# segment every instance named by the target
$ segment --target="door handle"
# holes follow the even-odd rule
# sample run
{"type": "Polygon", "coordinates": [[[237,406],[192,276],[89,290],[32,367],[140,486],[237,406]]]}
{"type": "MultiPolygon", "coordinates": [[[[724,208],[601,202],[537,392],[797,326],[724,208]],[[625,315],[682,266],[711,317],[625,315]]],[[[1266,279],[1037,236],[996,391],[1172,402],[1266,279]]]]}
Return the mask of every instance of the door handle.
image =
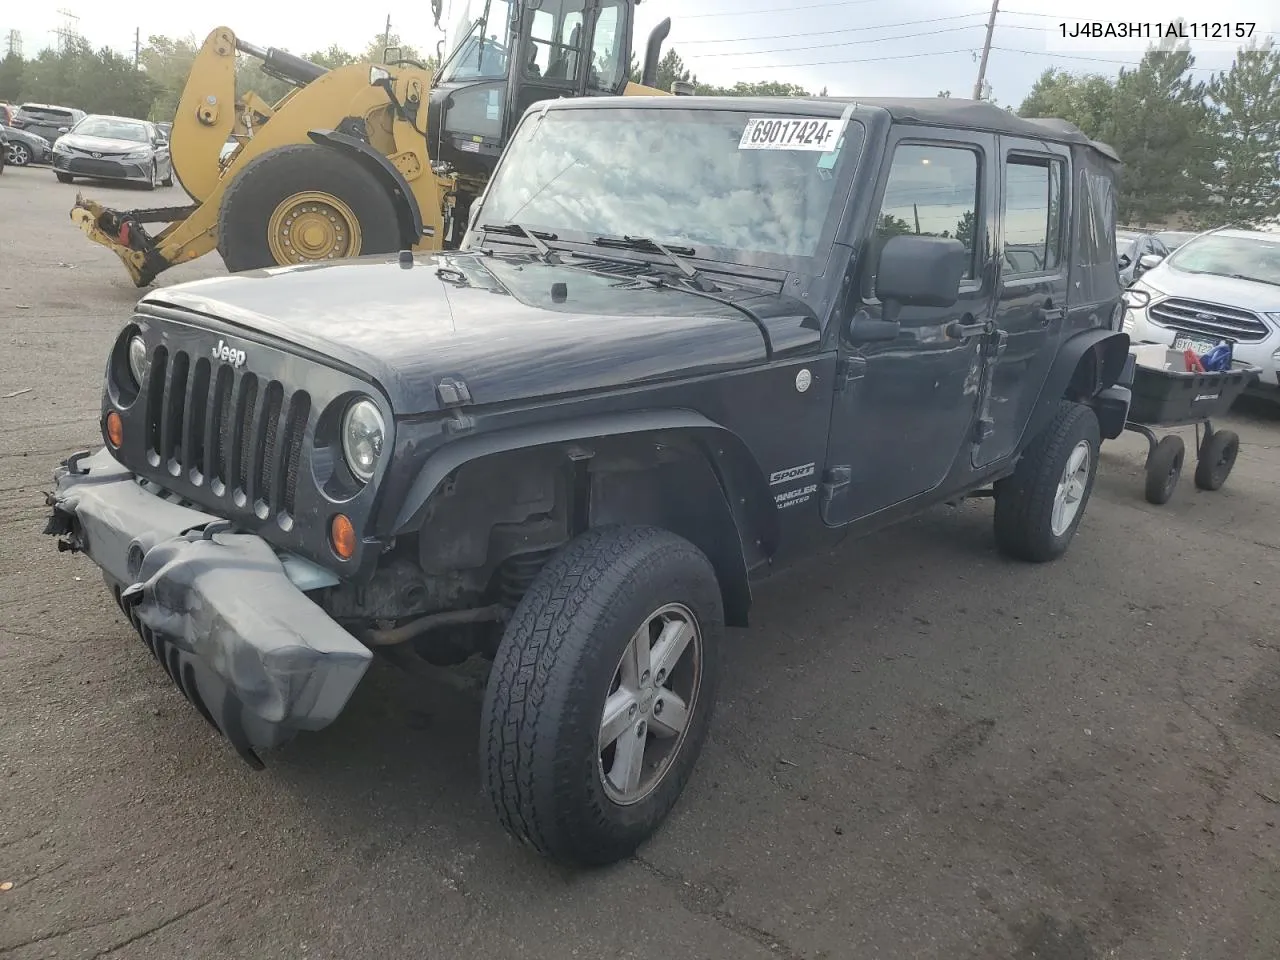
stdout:
{"type": "MultiPolygon", "coordinates": [[[[995,328],[994,322],[989,320],[979,322],[965,323],[954,321],[948,324],[945,329],[946,336],[951,339],[964,340],[972,337],[990,334],[995,328]]],[[[965,317],[971,320],[973,317],[965,317]]]]}
{"type": "Polygon", "coordinates": [[[1042,325],[1046,326],[1054,321],[1066,319],[1066,310],[1062,307],[1056,307],[1051,299],[1047,299],[1044,303],[1040,311],[1040,321],[1042,325]]]}

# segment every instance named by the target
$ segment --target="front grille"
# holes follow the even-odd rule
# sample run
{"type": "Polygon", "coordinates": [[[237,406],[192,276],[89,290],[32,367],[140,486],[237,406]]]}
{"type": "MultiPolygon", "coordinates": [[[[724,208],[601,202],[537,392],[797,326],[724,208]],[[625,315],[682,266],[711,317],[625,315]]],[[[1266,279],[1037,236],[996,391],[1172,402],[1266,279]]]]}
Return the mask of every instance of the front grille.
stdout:
{"type": "Polygon", "coordinates": [[[1200,334],[1215,340],[1223,339],[1240,342],[1254,342],[1264,340],[1270,332],[1265,322],[1253,312],[1233,307],[1182,298],[1169,298],[1149,307],[1149,316],[1158,323],[1187,333],[1200,334]]]}
{"type": "MultiPolygon", "coordinates": [[[[305,428],[311,408],[310,395],[304,390],[288,391],[284,384],[203,356],[193,361],[189,352],[159,346],[152,355],[146,396],[147,457],[152,466],[208,490],[212,497],[241,509],[250,508],[261,520],[274,517],[283,523],[292,518],[305,428]]],[[[216,505],[203,496],[201,501],[211,507],[216,505]]]]}
{"type": "Polygon", "coordinates": [[[137,172],[129,168],[137,168],[139,164],[75,156],[70,158],[67,164],[67,168],[70,172],[87,176],[99,175],[108,177],[137,172]]]}

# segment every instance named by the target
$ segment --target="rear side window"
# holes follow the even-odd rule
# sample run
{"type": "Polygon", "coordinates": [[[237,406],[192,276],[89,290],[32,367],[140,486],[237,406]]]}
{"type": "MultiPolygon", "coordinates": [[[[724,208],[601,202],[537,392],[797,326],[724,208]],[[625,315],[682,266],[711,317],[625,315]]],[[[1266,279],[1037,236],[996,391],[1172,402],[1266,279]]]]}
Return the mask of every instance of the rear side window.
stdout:
{"type": "MultiPolygon", "coordinates": [[[[978,207],[979,159],[977,150],[956,146],[902,143],[896,147],[874,233],[867,263],[876,263],[884,243],[893,235],[911,234],[959,239],[969,253],[969,261],[964,277],[971,280],[974,276],[975,246],[978,207]]],[[[873,283],[869,277],[863,294],[871,295],[873,283]]]]}
{"type": "Polygon", "coordinates": [[[71,111],[36,107],[23,107],[20,111],[25,119],[57,121],[65,123],[71,119],[73,115],[71,111]]]}
{"type": "Polygon", "coordinates": [[[1047,157],[1015,156],[1008,157],[1005,173],[1004,208],[1004,265],[1006,277],[1057,270],[1063,262],[1064,235],[1062,202],[1065,165],[1061,160],[1047,157]]]}

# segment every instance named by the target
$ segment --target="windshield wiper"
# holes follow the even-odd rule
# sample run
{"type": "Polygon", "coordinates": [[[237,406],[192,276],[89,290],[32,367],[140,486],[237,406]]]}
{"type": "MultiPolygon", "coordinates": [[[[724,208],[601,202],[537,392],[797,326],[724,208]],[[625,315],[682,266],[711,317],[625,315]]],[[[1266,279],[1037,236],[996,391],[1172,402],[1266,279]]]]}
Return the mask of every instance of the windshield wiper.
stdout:
{"type": "Polygon", "coordinates": [[[648,250],[660,253],[685,277],[693,283],[696,288],[704,292],[716,292],[721,289],[713,282],[706,278],[679,254],[691,256],[696,252],[690,247],[669,247],[651,238],[626,236],[620,238],[600,236],[593,239],[593,243],[599,246],[638,250],[648,250]]]}
{"type": "Polygon", "coordinates": [[[505,224],[482,224],[481,229],[486,232],[519,236],[528,239],[534,247],[543,262],[557,265],[562,262],[558,254],[543,241],[559,239],[556,234],[534,231],[521,224],[513,222],[505,224]]]}
{"type": "Polygon", "coordinates": [[[1253,276],[1236,273],[1228,275],[1232,278],[1261,283],[1280,286],[1280,281],[1275,281],[1253,276]]]}

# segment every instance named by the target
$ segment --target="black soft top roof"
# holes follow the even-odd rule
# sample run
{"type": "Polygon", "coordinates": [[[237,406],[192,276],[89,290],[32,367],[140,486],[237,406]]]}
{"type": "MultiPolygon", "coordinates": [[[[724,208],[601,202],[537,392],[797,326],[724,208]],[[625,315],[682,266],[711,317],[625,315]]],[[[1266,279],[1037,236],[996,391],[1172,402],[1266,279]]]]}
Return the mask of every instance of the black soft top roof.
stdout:
{"type": "MultiPolygon", "coordinates": [[[[840,114],[847,105],[880,109],[888,112],[895,122],[933,126],[955,126],[996,133],[1074,144],[1091,148],[1117,163],[1120,159],[1112,147],[1088,137],[1076,126],[1064,120],[1053,118],[1024,118],[988,102],[954,98],[865,98],[843,97],[806,98],[770,97],[627,97],[631,105],[642,99],[655,106],[670,108],[725,108],[728,99],[734,107],[752,111],[774,113],[801,109],[819,114],[840,114]]],[[[548,109],[589,109],[593,106],[616,106],[615,98],[566,98],[547,102],[548,109]]]]}

